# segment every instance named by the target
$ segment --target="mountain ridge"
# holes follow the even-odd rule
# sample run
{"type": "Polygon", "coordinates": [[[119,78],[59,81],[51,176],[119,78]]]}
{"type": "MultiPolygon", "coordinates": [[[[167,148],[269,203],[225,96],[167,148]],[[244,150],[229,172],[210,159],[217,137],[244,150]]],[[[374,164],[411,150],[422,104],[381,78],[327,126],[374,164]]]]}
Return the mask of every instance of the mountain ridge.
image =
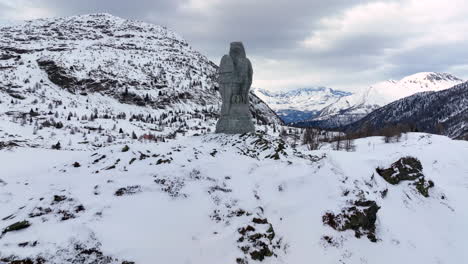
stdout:
{"type": "Polygon", "coordinates": [[[273,92],[265,89],[259,88],[254,89],[254,93],[264,101],[287,123],[292,123],[301,120],[312,118],[318,115],[321,109],[325,106],[337,100],[341,97],[351,95],[350,93],[325,87],[310,87],[306,88],[300,88],[287,91],[281,91],[273,92]]]}
{"type": "Polygon", "coordinates": [[[387,128],[395,128],[398,126],[405,126],[409,129],[429,133],[446,135],[452,138],[464,139],[468,138],[468,82],[464,82],[451,88],[443,90],[430,92],[429,91],[417,93],[408,97],[402,98],[372,112],[363,118],[344,127],[345,131],[357,133],[364,128],[368,130],[377,132],[387,128]]]}
{"type": "Polygon", "coordinates": [[[304,126],[314,126],[328,129],[335,128],[352,123],[362,118],[373,111],[394,101],[411,95],[418,92],[429,91],[438,91],[450,88],[464,81],[463,80],[448,73],[421,72],[407,76],[398,81],[390,80],[378,83],[367,88],[362,89],[352,95],[340,98],[334,103],[322,109],[317,117],[306,121],[296,123],[295,125],[304,126]]]}

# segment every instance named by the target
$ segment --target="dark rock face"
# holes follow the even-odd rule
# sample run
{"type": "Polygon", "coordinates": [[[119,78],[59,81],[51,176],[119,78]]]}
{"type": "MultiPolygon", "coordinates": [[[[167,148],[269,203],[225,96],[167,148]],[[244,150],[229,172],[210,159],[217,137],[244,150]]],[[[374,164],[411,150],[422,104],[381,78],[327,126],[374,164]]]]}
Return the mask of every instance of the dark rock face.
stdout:
{"type": "Polygon", "coordinates": [[[248,58],[246,57],[244,48],[242,42],[232,42],[229,55],[224,55],[222,59],[218,70],[219,76],[218,80],[220,93],[222,98],[222,102],[221,115],[216,128],[216,133],[239,134],[256,131],[255,129],[249,107],[249,96],[253,73],[252,66],[248,58]]]}
{"type": "Polygon", "coordinates": [[[13,59],[17,60],[21,58],[21,56],[19,55],[14,55],[10,53],[6,53],[4,54],[0,54],[0,60],[6,60],[13,59]]]}
{"type": "Polygon", "coordinates": [[[422,171],[423,169],[421,162],[417,159],[413,157],[405,157],[400,159],[391,165],[390,168],[385,169],[379,168],[376,169],[377,173],[385,179],[389,184],[396,185],[403,181],[410,181],[415,187],[418,192],[425,197],[429,197],[429,189],[435,186],[432,181],[426,181],[426,180],[422,171]]]}
{"type": "Polygon", "coordinates": [[[112,87],[115,87],[119,85],[118,80],[104,79],[95,80],[91,79],[79,79],[71,75],[68,70],[58,65],[55,61],[51,60],[44,59],[40,59],[37,61],[40,68],[46,72],[51,82],[64,89],[74,94],[78,93],[83,94],[99,92],[103,92],[110,95],[115,97],[121,101],[126,101],[126,103],[135,104],[139,104],[133,101],[143,101],[143,98],[139,97],[132,96],[132,94],[125,94],[121,95],[116,93],[112,91],[112,87]]]}
{"type": "Polygon", "coordinates": [[[0,262],[3,263],[3,262],[11,264],[42,264],[47,262],[43,259],[44,258],[39,257],[35,259],[28,258],[24,259],[18,259],[11,257],[7,258],[4,258],[0,259],[0,262]]]}
{"type": "Polygon", "coordinates": [[[385,169],[379,168],[376,169],[377,173],[385,179],[388,183],[395,185],[403,181],[413,181],[419,178],[424,176],[422,172],[422,167],[421,162],[417,159],[413,157],[404,157],[392,164],[390,168],[385,169]]]}
{"type": "Polygon", "coordinates": [[[420,177],[416,182],[415,180],[414,185],[419,193],[425,197],[429,197],[429,189],[434,187],[434,185],[433,181],[426,181],[424,177],[420,177]]]}
{"type": "Polygon", "coordinates": [[[377,213],[380,208],[375,201],[363,200],[365,201],[355,201],[353,206],[343,209],[340,214],[335,214],[332,212],[328,212],[323,215],[322,220],[324,224],[328,225],[338,231],[354,230],[355,236],[359,239],[362,235],[366,235],[369,240],[373,242],[377,242],[377,239],[375,235],[375,230],[376,228],[375,223],[377,219],[377,213]]]}
{"type": "Polygon", "coordinates": [[[79,81],[73,77],[69,76],[68,75],[64,69],[59,67],[54,61],[50,60],[37,60],[38,64],[40,68],[46,72],[48,76],[51,81],[52,82],[58,86],[68,90],[69,91],[73,93],[74,93],[76,84],[79,81]]]}
{"type": "Polygon", "coordinates": [[[126,260],[122,260],[106,255],[101,249],[99,244],[92,246],[78,243],[71,246],[71,248],[64,248],[59,251],[62,254],[67,254],[68,258],[64,261],[58,262],[52,257],[47,256],[47,259],[42,256],[31,258],[20,258],[14,255],[0,258],[0,263],[17,264],[35,264],[58,263],[83,264],[83,263],[92,264],[111,264],[115,263],[128,264],[135,264],[135,262],[126,260]]]}
{"type": "Polygon", "coordinates": [[[29,221],[25,220],[24,221],[18,222],[17,222],[7,227],[2,231],[2,235],[9,232],[17,231],[28,228],[32,224],[29,221]]]}
{"type": "Polygon", "coordinates": [[[135,194],[141,192],[141,187],[137,185],[133,186],[129,186],[120,188],[114,193],[115,196],[119,196],[130,195],[135,194]]]}
{"type": "Polygon", "coordinates": [[[0,150],[5,149],[9,149],[20,146],[20,145],[16,143],[13,141],[3,141],[1,142],[0,143],[0,150]]]}

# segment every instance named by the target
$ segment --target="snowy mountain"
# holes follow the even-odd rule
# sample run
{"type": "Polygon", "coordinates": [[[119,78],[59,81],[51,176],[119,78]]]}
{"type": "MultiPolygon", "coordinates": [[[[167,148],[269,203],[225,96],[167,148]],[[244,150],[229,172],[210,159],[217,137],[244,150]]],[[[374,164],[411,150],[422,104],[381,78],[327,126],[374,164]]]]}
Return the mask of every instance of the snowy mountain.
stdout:
{"type": "MultiPolygon", "coordinates": [[[[188,43],[175,33],[163,27],[136,21],[126,20],[106,14],[97,14],[69,17],[33,20],[18,25],[0,27],[0,123],[7,135],[14,135],[20,130],[28,131],[15,139],[23,144],[38,144],[49,146],[62,138],[61,134],[68,135],[66,142],[61,142],[62,147],[73,148],[84,148],[106,144],[118,141],[123,142],[141,137],[152,138],[174,137],[178,133],[206,133],[214,127],[221,100],[217,91],[216,74],[217,67],[204,56],[192,49],[188,43]],[[108,136],[102,143],[99,134],[108,136]]],[[[252,113],[258,124],[281,124],[280,120],[273,111],[252,93],[252,113]]]]}
{"type": "Polygon", "coordinates": [[[292,90],[284,92],[272,92],[265,89],[258,88],[254,90],[254,93],[265,102],[282,118],[285,123],[289,123],[311,119],[317,116],[323,108],[335,102],[342,97],[351,95],[351,93],[346,92],[323,87],[316,88],[304,88],[292,90]]]}
{"type": "Polygon", "coordinates": [[[297,125],[309,125],[327,128],[333,128],[348,124],[358,120],[378,108],[388,104],[394,101],[411,95],[419,92],[430,91],[440,91],[454,86],[464,81],[450,74],[444,73],[436,73],[426,72],[424,73],[419,73],[405,77],[399,81],[392,80],[378,83],[349,96],[342,97],[334,103],[321,110],[319,116],[310,120],[310,122],[305,122],[297,125]]]}
{"type": "Polygon", "coordinates": [[[358,132],[364,128],[371,131],[378,131],[387,127],[406,126],[413,130],[430,133],[437,133],[446,135],[453,138],[468,138],[468,81],[452,88],[436,92],[422,92],[396,101],[374,111],[358,121],[347,126],[345,129],[350,132],[358,132]]]}
{"type": "MultiPolygon", "coordinates": [[[[465,241],[468,236],[466,202],[468,198],[468,142],[422,133],[408,133],[398,142],[386,145],[380,136],[349,141],[354,152],[338,151],[340,142],[322,143],[318,151],[301,144],[303,129],[282,126],[281,121],[261,99],[252,94],[252,112],[256,120],[257,132],[240,135],[212,134],[220,103],[215,80],[216,66],[189,46],[180,36],[162,27],[118,18],[105,14],[43,19],[0,29],[0,264],[76,264],[231,263],[244,264],[267,263],[303,264],[308,262],[357,264],[368,263],[428,263],[451,264],[468,258],[465,241]]],[[[442,96],[439,107],[449,123],[463,110],[467,101],[460,85],[458,101],[442,96]],[[441,105],[450,103],[446,111],[441,105]]],[[[425,93],[428,106],[447,90],[434,94],[425,93]]]]}

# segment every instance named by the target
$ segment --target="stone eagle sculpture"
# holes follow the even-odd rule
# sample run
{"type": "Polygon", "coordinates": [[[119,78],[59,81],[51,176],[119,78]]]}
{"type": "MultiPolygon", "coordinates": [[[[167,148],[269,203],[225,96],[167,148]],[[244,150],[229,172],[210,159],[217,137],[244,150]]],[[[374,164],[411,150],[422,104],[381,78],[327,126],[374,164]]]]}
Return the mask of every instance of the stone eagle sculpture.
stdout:
{"type": "Polygon", "coordinates": [[[222,98],[221,114],[216,127],[216,133],[238,134],[256,131],[255,129],[249,107],[249,93],[252,82],[253,72],[252,66],[250,61],[246,56],[245,50],[242,42],[231,42],[229,54],[222,57],[218,71],[219,76],[218,80],[220,93],[222,98]]]}

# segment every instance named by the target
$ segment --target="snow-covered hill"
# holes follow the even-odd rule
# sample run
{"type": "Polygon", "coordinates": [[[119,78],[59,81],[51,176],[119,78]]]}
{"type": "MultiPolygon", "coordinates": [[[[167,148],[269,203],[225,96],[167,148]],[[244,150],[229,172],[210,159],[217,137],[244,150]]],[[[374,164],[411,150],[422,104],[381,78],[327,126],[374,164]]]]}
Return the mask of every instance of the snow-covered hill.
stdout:
{"type": "Polygon", "coordinates": [[[346,92],[323,87],[316,88],[304,88],[292,90],[284,92],[272,92],[265,89],[258,88],[254,90],[254,93],[265,102],[282,118],[284,122],[289,123],[311,119],[317,116],[323,108],[335,102],[342,97],[351,95],[351,93],[346,92]]]}
{"type": "Polygon", "coordinates": [[[334,103],[321,110],[319,116],[302,125],[306,124],[326,128],[332,128],[344,125],[357,121],[376,109],[386,105],[394,101],[411,95],[417,93],[427,91],[439,91],[450,88],[464,81],[450,74],[444,73],[423,72],[408,76],[398,81],[393,80],[382,82],[361,90],[349,96],[343,97],[338,100],[334,103]]]}
{"type": "Polygon", "coordinates": [[[35,148],[16,148],[0,151],[0,233],[0,261],[20,263],[143,263],[277,263],[300,264],[309,262],[358,264],[363,263],[435,263],[452,264],[468,258],[465,241],[468,235],[466,202],[468,198],[468,142],[454,141],[445,137],[413,133],[399,143],[386,144],[378,137],[361,139],[356,142],[356,152],[331,151],[327,146],[318,151],[310,151],[302,147],[294,148],[274,135],[258,134],[239,136],[208,135],[183,137],[164,143],[139,143],[105,147],[95,151],[72,151],[35,148]],[[385,168],[407,156],[415,157],[422,163],[407,158],[408,165],[419,178],[390,184],[376,169],[385,168]]]}
{"type": "MultiPolygon", "coordinates": [[[[61,148],[89,148],[117,142],[125,142],[142,137],[152,139],[172,138],[179,134],[208,133],[215,124],[221,100],[217,91],[216,74],[217,66],[195,50],[177,34],[163,27],[136,21],[126,20],[106,14],[96,14],[70,17],[33,20],[14,26],[0,27],[0,126],[7,137],[12,137],[20,144],[38,144],[49,147],[64,138],[59,135],[67,135],[66,142],[61,142],[61,148]],[[107,135],[103,143],[101,135],[107,135]],[[16,133],[21,130],[25,133],[16,133]]],[[[258,124],[281,124],[280,120],[271,109],[252,93],[252,112],[258,124]]]]}

